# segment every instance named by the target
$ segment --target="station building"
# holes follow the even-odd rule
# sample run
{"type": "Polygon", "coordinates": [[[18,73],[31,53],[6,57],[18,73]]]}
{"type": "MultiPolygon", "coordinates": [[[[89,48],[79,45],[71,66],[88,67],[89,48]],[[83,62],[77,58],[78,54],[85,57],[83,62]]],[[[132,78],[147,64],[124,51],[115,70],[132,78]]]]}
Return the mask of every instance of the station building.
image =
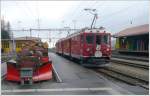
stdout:
{"type": "MultiPolygon", "coordinates": [[[[14,44],[16,51],[17,52],[21,51],[23,46],[23,45],[27,44],[31,44],[35,42],[36,41],[41,41],[41,39],[37,37],[19,37],[14,39],[14,44]]],[[[3,53],[9,53],[13,51],[13,40],[11,39],[1,39],[1,46],[2,44],[1,48],[2,46],[1,51],[3,53]]]]}
{"type": "Polygon", "coordinates": [[[137,26],[125,29],[113,35],[116,39],[116,42],[115,47],[117,51],[122,52],[137,53],[143,53],[150,54],[148,53],[149,51],[149,24],[145,24],[143,25],[137,26]]]}

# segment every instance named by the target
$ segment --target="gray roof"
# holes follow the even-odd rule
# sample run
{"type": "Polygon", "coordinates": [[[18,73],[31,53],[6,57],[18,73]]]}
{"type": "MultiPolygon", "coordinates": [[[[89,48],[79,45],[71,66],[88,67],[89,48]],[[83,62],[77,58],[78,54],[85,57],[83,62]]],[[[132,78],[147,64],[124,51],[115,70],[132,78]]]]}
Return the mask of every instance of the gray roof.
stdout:
{"type": "Polygon", "coordinates": [[[137,26],[125,29],[113,35],[114,37],[118,37],[129,36],[133,36],[137,35],[148,34],[149,32],[149,24],[145,24],[143,25],[137,26]]]}

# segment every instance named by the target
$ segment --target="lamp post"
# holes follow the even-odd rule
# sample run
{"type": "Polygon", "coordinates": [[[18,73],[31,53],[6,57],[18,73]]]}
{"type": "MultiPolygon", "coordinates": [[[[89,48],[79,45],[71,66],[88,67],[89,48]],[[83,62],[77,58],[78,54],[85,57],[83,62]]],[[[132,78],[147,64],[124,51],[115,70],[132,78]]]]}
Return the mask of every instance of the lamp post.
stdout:
{"type": "Polygon", "coordinates": [[[88,11],[93,15],[94,15],[91,26],[91,30],[93,27],[94,21],[96,24],[97,15],[99,14],[96,13],[96,9],[93,9],[87,8],[83,10],[88,11]]]}
{"type": "Polygon", "coordinates": [[[15,51],[16,47],[14,37],[13,30],[11,36],[12,34],[12,52],[14,56],[16,53],[16,49],[15,51]]]}

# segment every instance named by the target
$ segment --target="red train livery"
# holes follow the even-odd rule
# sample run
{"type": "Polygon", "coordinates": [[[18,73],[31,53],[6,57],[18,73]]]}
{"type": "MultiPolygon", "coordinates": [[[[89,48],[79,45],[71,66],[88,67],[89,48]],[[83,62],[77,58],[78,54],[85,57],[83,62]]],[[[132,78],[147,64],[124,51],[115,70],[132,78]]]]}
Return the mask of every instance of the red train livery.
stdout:
{"type": "Polygon", "coordinates": [[[70,35],[65,38],[58,40],[58,41],[55,46],[56,46],[56,53],[60,54],[61,55],[66,56],[70,58],[74,58],[80,61],[81,64],[85,66],[91,66],[89,67],[95,66],[95,67],[99,66],[103,66],[104,65],[109,64],[110,59],[111,55],[111,34],[106,32],[103,30],[97,28],[91,29],[85,28],[81,30],[80,31],[70,35]]]}

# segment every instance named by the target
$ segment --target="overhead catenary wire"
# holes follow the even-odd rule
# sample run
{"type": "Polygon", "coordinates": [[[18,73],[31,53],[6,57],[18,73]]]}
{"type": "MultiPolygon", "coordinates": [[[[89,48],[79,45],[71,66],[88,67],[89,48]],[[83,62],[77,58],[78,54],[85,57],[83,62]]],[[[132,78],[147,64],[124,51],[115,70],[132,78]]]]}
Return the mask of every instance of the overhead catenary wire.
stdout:
{"type": "Polygon", "coordinates": [[[105,21],[112,17],[112,16],[120,14],[120,12],[127,12],[124,10],[130,9],[134,7],[137,7],[132,5],[130,6],[129,6],[118,11],[117,12],[113,12],[107,15],[103,16],[105,19],[101,20],[101,22],[105,21]]]}
{"type": "MultiPolygon", "coordinates": [[[[111,13],[105,16],[103,16],[103,20],[101,20],[101,25],[104,21],[106,23],[107,20],[112,19],[110,17],[117,15],[121,15],[120,12],[124,12],[122,13],[127,12],[128,9],[131,9],[138,6],[134,6],[132,5],[130,6],[129,6],[125,8],[119,10],[119,11],[111,13]],[[105,20],[105,18],[106,18],[106,19],[105,20]]],[[[122,24],[116,24],[121,27],[123,25],[125,28],[126,26],[126,24],[129,23],[129,20],[122,22],[122,24]],[[125,25],[124,26],[124,24],[125,24],[125,25]]],[[[114,28],[115,27],[111,27],[115,25],[110,25],[109,23],[109,26],[106,28],[112,28],[110,27],[114,28]]],[[[135,21],[135,18],[132,17],[132,21],[134,19],[135,21]]],[[[109,22],[110,22],[109,20],[108,24],[109,22]]],[[[120,30],[122,30],[121,28],[120,30]]],[[[133,23],[134,22],[132,22],[132,23],[133,23]]],[[[131,26],[131,25],[130,24],[130,26],[131,26]]]]}
{"type": "MultiPolygon", "coordinates": [[[[83,8],[82,9],[82,10],[76,12],[81,12],[77,14],[75,15],[77,16],[74,16],[73,20],[77,20],[80,15],[81,17],[81,14],[83,14],[83,10],[85,7],[91,8],[95,8],[93,7],[98,4],[99,1],[90,1],[88,2],[89,4],[83,7],[83,5],[82,6],[83,8]],[[92,3],[91,4],[91,2],[92,2],[92,3]],[[93,4],[93,2],[94,2],[94,3],[93,4]]],[[[79,8],[80,10],[81,8],[81,7],[79,8]]],[[[84,2],[86,1],[81,1],[84,2]]],[[[85,15],[83,15],[83,16],[84,16],[85,15]]]]}
{"type": "MultiPolygon", "coordinates": [[[[85,4],[85,1],[81,1],[79,5],[76,6],[78,7],[73,10],[75,11],[72,11],[73,16],[71,16],[72,18],[69,22],[69,24],[72,24],[72,20],[76,20],[77,22],[77,17],[81,12],[83,10],[80,10],[83,6],[84,8],[83,4],[85,4]],[[79,14],[79,12],[80,12],[80,13],[79,14]]],[[[86,1],[86,3],[90,3],[90,1],[86,1]]],[[[90,6],[90,4],[85,5],[88,6],[90,6]]]]}
{"type": "Polygon", "coordinates": [[[27,6],[24,8],[28,10],[30,14],[33,19],[34,20],[36,16],[36,14],[34,14],[34,13],[31,8],[30,9],[28,2],[30,1],[24,1],[24,4],[27,6]]]}
{"type": "MultiPolygon", "coordinates": [[[[24,5],[19,5],[21,4],[17,2],[19,1],[14,1],[16,2],[16,6],[20,7],[18,8],[21,12],[23,9],[23,13],[24,11],[27,17],[28,15],[31,19],[32,17],[34,21],[35,17],[33,16],[37,16],[33,14],[33,11],[32,13],[30,6],[29,8],[27,2],[30,2],[28,1],[20,1],[24,3],[20,3],[24,5]]],[[[31,31],[30,33],[30,37],[32,35],[31,31]]]]}

